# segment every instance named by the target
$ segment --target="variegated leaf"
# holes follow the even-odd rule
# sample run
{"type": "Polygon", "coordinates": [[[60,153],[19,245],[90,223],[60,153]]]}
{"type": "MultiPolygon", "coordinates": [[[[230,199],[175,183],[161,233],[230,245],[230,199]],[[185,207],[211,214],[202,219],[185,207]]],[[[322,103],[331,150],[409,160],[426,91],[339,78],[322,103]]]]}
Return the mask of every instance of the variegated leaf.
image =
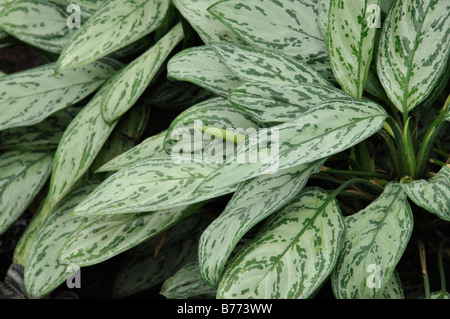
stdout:
{"type": "Polygon", "coordinates": [[[318,0],[317,9],[318,12],[317,17],[317,23],[321,37],[324,41],[327,41],[328,35],[327,37],[328,31],[328,21],[330,5],[330,1],[328,0],[318,0]]]}
{"type": "Polygon", "coordinates": [[[194,260],[185,265],[171,277],[165,281],[161,288],[161,294],[169,299],[208,298],[214,299],[217,291],[206,284],[203,280],[200,274],[200,270],[198,261],[194,260]]]}
{"type": "Polygon", "coordinates": [[[346,231],[342,250],[335,269],[332,275],[332,284],[335,297],[341,299],[376,299],[381,295],[389,282],[396,266],[407,245],[413,229],[413,218],[411,209],[408,202],[407,197],[399,183],[389,183],[379,197],[366,208],[355,214],[345,218],[346,231]]]}
{"type": "Polygon", "coordinates": [[[450,221],[450,167],[444,165],[441,170],[428,181],[424,180],[408,181],[404,177],[401,184],[408,197],[417,205],[445,220],[450,221]]]}
{"type": "Polygon", "coordinates": [[[107,82],[102,89],[104,92],[101,105],[102,115],[106,122],[111,123],[116,120],[132,107],[148,86],[168,56],[175,47],[184,37],[182,25],[179,23],[147,51],[128,65],[107,82]]]}
{"type": "Polygon", "coordinates": [[[399,275],[397,271],[394,271],[394,272],[391,277],[391,278],[384,289],[382,293],[379,297],[379,299],[405,299],[403,289],[399,275]]]}
{"type": "Polygon", "coordinates": [[[321,37],[320,33],[316,20],[318,14],[316,1],[306,0],[289,0],[285,1],[269,0],[244,1],[240,0],[224,0],[216,3],[208,9],[213,15],[234,31],[247,43],[251,45],[263,48],[274,49],[281,51],[289,55],[300,58],[305,61],[312,59],[327,59],[328,55],[326,43],[321,37]]]}
{"type": "Polygon", "coordinates": [[[261,82],[277,84],[291,84],[310,83],[328,86],[332,85],[314,69],[302,62],[279,51],[248,46],[223,43],[217,43],[211,45],[219,57],[226,66],[243,81],[254,82],[261,82]]]}
{"type": "Polygon", "coordinates": [[[316,84],[296,84],[298,85],[286,84],[280,85],[261,83],[246,83],[242,85],[234,88],[231,92],[228,98],[233,105],[249,114],[253,118],[264,123],[285,122],[292,120],[296,118],[306,111],[314,107],[321,102],[336,98],[352,98],[349,95],[342,91],[329,86],[324,86],[316,84]]]}
{"type": "Polygon", "coordinates": [[[308,298],[324,282],[335,265],[339,253],[340,245],[344,232],[344,224],[342,215],[336,201],[330,197],[326,192],[318,188],[307,188],[294,201],[272,217],[257,236],[239,252],[231,262],[219,284],[217,298],[293,299],[308,298]]]}
{"type": "Polygon", "coordinates": [[[66,0],[67,5],[74,4],[79,6],[81,10],[81,14],[84,15],[89,16],[93,14],[105,1],[106,0],[66,0]]]}
{"type": "Polygon", "coordinates": [[[243,82],[232,72],[227,68],[217,56],[214,50],[209,46],[201,46],[184,50],[169,60],[167,67],[167,77],[172,80],[183,81],[187,81],[202,87],[211,92],[220,96],[227,97],[232,88],[243,82]]]}
{"type": "Polygon", "coordinates": [[[51,172],[52,159],[53,159],[52,153],[43,152],[14,151],[1,154],[0,157],[0,234],[4,232],[25,210],[43,186],[51,172]]]}
{"type": "MultiPolygon", "coordinates": [[[[164,143],[164,148],[168,154],[175,156],[180,153],[185,156],[192,154],[196,155],[198,154],[202,155],[203,150],[211,143],[211,136],[200,133],[201,127],[212,127],[229,130],[238,129],[244,133],[250,133],[254,132],[259,128],[259,124],[253,120],[244,112],[234,107],[224,98],[216,97],[205,101],[195,105],[186,110],[176,117],[169,127],[164,143]]],[[[216,159],[223,162],[223,159],[217,153],[216,159]]],[[[232,146],[234,151],[234,144],[228,146],[232,146]]]]}
{"type": "Polygon", "coordinates": [[[97,172],[101,172],[118,171],[132,165],[150,158],[155,157],[163,157],[167,156],[163,146],[167,131],[164,131],[156,135],[148,138],[141,143],[131,149],[120,155],[112,159],[95,171],[97,172]]]}
{"type": "Polygon", "coordinates": [[[368,72],[371,63],[374,46],[376,26],[375,19],[377,19],[376,10],[379,10],[379,0],[350,1],[336,0],[331,0],[329,12],[327,41],[331,64],[336,78],[343,90],[350,94],[356,98],[361,98],[366,84],[368,72]]]}
{"type": "Polygon", "coordinates": [[[393,4],[383,28],[377,62],[377,70],[381,83],[393,104],[403,113],[410,111],[419,104],[430,94],[447,65],[450,49],[449,37],[450,33],[450,3],[446,1],[434,0],[406,0],[404,1],[397,1],[393,4]]]}
{"type": "Polygon", "coordinates": [[[56,151],[48,195],[46,201],[45,210],[49,210],[57,203],[70,191],[72,187],[83,175],[87,171],[116,125],[117,121],[110,125],[105,122],[101,115],[100,104],[102,97],[102,91],[99,91],[91,100],[77,115],[67,128],[56,151]]]}
{"type": "Polygon", "coordinates": [[[109,177],[84,201],[76,209],[76,213],[87,216],[92,215],[146,212],[172,208],[196,203],[223,195],[234,191],[234,188],[227,188],[216,192],[200,193],[192,194],[194,190],[219,164],[209,163],[205,161],[178,163],[170,157],[145,160],[115,173],[109,177]]]}
{"type": "Polygon", "coordinates": [[[148,213],[108,215],[90,217],[88,222],[74,232],[61,251],[59,259],[60,263],[65,264],[76,264],[82,266],[87,266],[99,263],[130,249],[159,234],[168,229],[194,212],[198,209],[199,205],[195,205],[188,207],[184,206],[179,208],[148,213]]]}
{"type": "Polygon", "coordinates": [[[103,3],[98,9],[70,40],[68,44],[64,47],[58,60],[56,69],[57,73],[84,65],[105,56],[138,40],[155,30],[162,23],[169,6],[169,1],[161,0],[110,0],[103,3]]]}
{"type": "Polygon", "coordinates": [[[80,109],[76,107],[68,107],[51,115],[43,121],[37,124],[31,126],[11,128],[0,132],[0,150],[15,150],[38,151],[56,150],[64,131],[79,111],[80,109]]]}
{"type": "Polygon", "coordinates": [[[353,146],[366,139],[380,130],[387,116],[386,112],[377,104],[368,100],[337,99],[325,102],[304,113],[294,120],[260,131],[247,137],[245,141],[237,146],[236,153],[216,170],[208,176],[198,189],[202,191],[216,190],[263,174],[273,173],[280,170],[315,161],[340,152],[353,146]]]}
{"type": "Polygon", "coordinates": [[[65,200],[59,204],[50,212],[46,221],[40,229],[31,247],[30,254],[25,266],[24,279],[26,289],[29,297],[34,298],[39,298],[51,292],[75,272],[79,269],[77,264],[67,265],[61,265],[58,261],[58,255],[66,242],[75,230],[85,222],[84,218],[72,215],[73,210],[79,202],[95,188],[96,184],[92,182],[82,184],[68,194],[65,200]]]}
{"type": "Polygon", "coordinates": [[[151,110],[145,99],[141,99],[134,107],[121,117],[121,119],[113,131],[90,167],[90,171],[95,172],[106,163],[134,147],[143,134],[147,126],[151,110]]]}
{"type": "Polygon", "coordinates": [[[40,122],[50,115],[61,109],[74,104],[86,97],[97,89],[122,66],[121,64],[111,59],[102,59],[86,66],[65,72],[55,76],[55,64],[53,63],[16,73],[10,74],[0,78],[0,130],[4,130],[10,128],[32,125],[40,122]]]}
{"type": "Polygon", "coordinates": [[[199,258],[200,268],[203,279],[216,288],[227,260],[236,245],[245,233],[258,223],[287,204],[299,194],[308,180],[310,175],[319,171],[325,160],[320,161],[284,170],[272,175],[261,176],[246,182],[239,186],[234,195],[221,215],[208,226],[200,238],[199,247],[199,258]]]}
{"type": "Polygon", "coordinates": [[[206,45],[211,42],[227,42],[240,43],[242,42],[236,34],[212,15],[207,9],[214,4],[218,0],[174,0],[173,2],[179,11],[183,16],[195,30],[206,45]]]}
{"type": "Polygon", "coordinates": [[[205,225],[205,220],[197,216],[193,216],[169,230],[164,241],[163,245],[157,253],[155,247],[159,244],[151,240],[143,245],[130,252],[128,259],[122,266],[115,281],[113,289],[113,298],[119,298],[131,295],[137,292],[151,288],[173,275],[195,256],[199,236],[205,225]]]}
{"type": "Polygon", "coordinates": [[[67,24],[68,14],[66,11],[66,6],[62,5],[54,0],[18,0],[9,5],[6,9],[0,11],[0,27],[8,33],[26,43],[50,52],[56,53],[60,53],[69,40],[76,32],[77,28],[69,28],[67,24]]]}

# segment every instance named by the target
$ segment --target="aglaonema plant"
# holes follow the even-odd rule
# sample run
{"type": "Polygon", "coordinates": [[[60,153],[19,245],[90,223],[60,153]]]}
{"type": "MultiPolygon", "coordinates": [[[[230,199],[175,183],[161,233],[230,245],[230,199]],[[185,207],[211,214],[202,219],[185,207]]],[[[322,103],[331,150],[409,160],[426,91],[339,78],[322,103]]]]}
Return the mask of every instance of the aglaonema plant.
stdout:
{"type": "MultiPolygon", "coordinates": [[[[397,267],[406,250],[416,249],[413,230],[421,234],[435,221],[450,222],[450,169],[448,139],[449,103],[446,88],[449,76],[450,26],[450,6],[445,0],[285,0],[230,0],[116,1],[76,1],[85,11],[83,27],[70,33],[47,28],[24,30],[9,23],[23,13],[20,6],[32,5],[41,10],[60,10],[63,1],[22,0],[8,5],[0,17],[0,27],[7,33],[39,49],[57,54],[55,61],[38,68],[1,77],[0,130],[13,141],[2,142],[0,178],[5,181],[0,190],[14,200],[0,202],[4,230],[25,210],[49,177],[45,198],[16,248],[14,262],[23,266],[27,296],[37,298],[52,292],[78,268],[98,264],[122,253],[129,257],[114,285],[114,295],[120,298],[151,287],[165,280],[161,293],[168,298],[312,298],[329,279],[335,298],[405,298],[402,283],[397,267]],[[150,107],[176,110],[177,116],[158,134],[143,135],[150,107]],[[199,37],[202,43],[187,48],[187,36],[199,37]],[[46,131],[49,136],[37,143],[32,132],[46,131]],[[139,49],[146,48],[130,62],[122,58],[139,49]],[[217,212],[212,204],[225,201],[225,205],[217,212]],[[183,40],[185,49],[170,56],[183,40]],[[153,43],[146,42],[146,35],[153,34],[153,43]],[[85,107],[72,107],[82,101],[85,107]],[[28,88],[27,96],[19,89],[28,88]]],[[[425,285],[425,297],[447,296],[447,292],[434,293],[425,285]]]]}

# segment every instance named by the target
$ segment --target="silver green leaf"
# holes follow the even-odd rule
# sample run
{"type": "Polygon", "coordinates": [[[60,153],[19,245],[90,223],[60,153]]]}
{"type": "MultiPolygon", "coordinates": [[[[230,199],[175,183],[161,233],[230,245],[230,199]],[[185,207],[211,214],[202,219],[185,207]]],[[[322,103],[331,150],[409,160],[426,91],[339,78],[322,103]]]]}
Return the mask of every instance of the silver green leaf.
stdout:
{"type": "Polygon", "coordinates": [[[183,16],[195,30],[206,45],[211,42],[227,42],[240,43],[242,42],[236,34],[230,29],[214,17],[207,9],[218,1],[216,0],[174,0],[173,2],[179,11],[183,16]]]}
{"type": "Polygon", "coordinates": [[[187,81],[195,84],[213,93],[226,98],[232,88],[243,82],[232,72],[227,68],[217,56],[214,50],[209,46],[201,46],[184,50],[169,60],[167,67],[167,77],[172,80],[183,81],[187,81]]]}
{"type": "Polygon", "coordinates": [[[445,291],[440,291],[436,292],[432,292],[430,296],[430,299],[450,299],[450,293],[449,293],[445,291]]]}
{"type": "Polygon", "coordinates": [[[44,210],[49,210],[65,196],[70,191],[72,186],[78,181],[89,168],[92,163],[116,125],[117,121],[110,125],[105,122],[102,117],[100,108],[102,96],[102,92],[100,90],[81,111],[77,115],[69,125],[64,133],[56,152],[52,172],[52,176],[44,210]]]}
{"type": "Polygon", "coordinates": [[[253,118],[264,123],[285,122],[292,120],[296,118],[306,111],[325,101],[336,98],[352,98],[349,95],[342,91],[329,86],[325,86],[316,84],[308,84],[304,83],[295,85],[289,84],[249,83],[233,88],[228,98],[233,105],[247,113],[253,118]]]}
{"type": "MultiPolygon", "coordinates": [[[[207,145],[214,143],[215,139],[212,142],[209,135],[202,134],[200,131],[202,126],[212,127],[229,130],[238,129],[245,133],[255,132],[259,128],[260,124],[256,122],[248,115],[244,112],[234,107],[225,99],[220,97],[216,97],[197,104],[189,108],[176,117],[172,122],[168,130],[164,143],[164,148],[168,154],[175,156],[182,151],[184,156],[190,153],[195,154],[201,154],[207,145]]],[[[232,145],[226,145],[234,149],[234,144],[232,145]]],[[[206,155],[205,151],[202,155],[206,155]]],[[[216,158],[219,159],[219,154],[216,158]]]]}
{"type": "Polygon", "coordinates": [[[77,29],[68,27],[67,24],[68,13],[66,11],[66,6],[60,4],[54,0],[21,0],[15,1],[0,12],[0,27],[9,34],[26,43],[44,50],[55,53],[60,53],[71,37],[76,33],[77,29]]]}
{"type": "Polygon", "coordinates": [[[400,278],[400,277],[397,271],[394,271],[394,272],[391,277],[391,278],[384,289],[382,293],[379,297],[379,299],[405,299],[402,284],[400,278]]]}
{"type": "Polygon", "coordinates": [[[118,171],[127,167],[135,164],[149,158],[156,157],[163,157],[167,156],[163,146],[167,131],[164,131],[156,135],[148,138],[136,146],[120,155],[112,159],[95,171],[97,172],[101,172],[118,171]]]}
{"type": "Polygon", "coordinates": [[[369,68],[371,64],[375,38],[377,11],[379,11],[379,0],[373,0],[355,1],[351,2],[342,0],[331,0],[329,12],[327,39],[329,55],[334,74],[344,91],[356,98],[361,98],[363,93],[367,78],[369,68]]]}
{"type": "Polygon", "coordinates": [[[53,157],[52,153],[44,152],[14,151],[4,153],[0,155],[0,235],[4,232],[25,210],[43,186],[50,174],[53,157]]]}
{"type": "Polygon", "coordinates": [[[59,261],[63,264],[76,264],[82,266],[87,266],[99,263],[130,249],[158,235],[171,227],[191,214],[197,209],[199,205],[187,206],[173,209],[153,212],[136,214],[128,214],[106,215],[89,217],[88,222],[84,224],[74,232],[66,242],[64,248],[60,251],[59,261]]]}
{"type": "Polygon", "coordinates": [[[121,64],[111,59],[102,59],[86,66],[65,72],[55,76],[55,64],[53,63],[20,72],[7,75],[0,78],[0,130],[4,130],[10,128],[32,125],[40,122],[50,115],[68,106],[72,105],[86,97],[97,89],[121,67],[121,64]]]}
{"type": "Polygon", "coordinates": [[[400,184],[394,182],[387,185],[381,195],[367,207],[355,214],[345,218],[346,230],[342,250],[335,269],[332,275],[332,285],[335,296],[340,299],[376,299],[381,295],[389,282],[396,266],[408,243],[413,229],[413,215],[406,196],[400,184]]]}
{"type": "Polygon", "coordinates": [[[216,43],[211,45],[219,57],[226,66],[243,81],[252,82],[261,82],[277,84],[289,84],[312,83],[319,84],[327,86],[331,85],[321,74],[311,67],[300,61],[277,50],[264,49],[248,46],[224,43],[216,43]]]}
{"type": "Polygon", "coordinates": [[[162,22],[168,9],[170,2],[165,0],[143,0],[139,1],[131,0],[110,0],[103,3],[98,9],[70,40],[68,44],[64,47],[58,60],[56,69],[57,73],[84,65],[96,60],[122,48],[140,39],[155,30],[162,22]]]}
{"type": "Polygon", "coordinates": [[[213,287],[217,286],[226,262],[239,240],[254,226],[287,204],[300,193],[308,180],[310,175],[319,171],[325,160],[319,161],[281,171],[273,175],[264,175],[243,183],[238,188],[221,215],[208,226],[201,236],[199,244],[199,258],[200,268],[203,279],[213,287]]]}
{"type": "Polygon", "coordinates": [[[51,115],[41,122],[31,126],[11,128],[0,132],[0,150],[15,150],[38,151],[43,151],[54,150],[56,149],[65,130],[70,123],[79,111],[79,108],[75,107],[68,107],[51,115]]]}
{"type": "Polygon", "coordinates": [[[251,45],[263,48],[279,50],[289,55],[301,58],[302,60],[317,59],[327,59],[328,55],[326,43],[321,37],[320,33],[316,20],[318,14],[316,1],[306,0],[289,0],[285,1],[269,0],[245,1],[239,0],[224,0],[218,2],[208,9],[210,12],[242,38],[247,43],[251,45]]]}
{"type": "Polygon", "coordinates": [[[330,1],[328,0],[318,0],[317,9],[318,12],[317,17],[317,22],[320,34],[322,39],[325,41],[327,40],[328,36],[327,37],[328,31],[328,21],[330,5],[330,1]]]}
{"type": "Polygon", "coordinates": [[[203,280],[200,274],[199,262],[195,260],[188,263],[184,266],[172,276],[165,281],[161,288],[161,294],[169,299],[208,298],[215,298],[216,294],[216,290],[206,284],[203,280]]]}
{"type": "Polygon", "coordinates": [[[341,242],[344,232],[344,222],[337,202],[324,191],[318,188],[307,188],[294,201],[270,218],[258,235],[238,253],[227,268],[219,284],[217,298],[298,299],[304,299],[309,297],[326,279],[335,265],[339,252],[341,242]]]}
{"type": "Polygon", "coordinates": [[[39,230],[37,235],[31,247],[30,254],[25,266],[24,279],[26,289],[29,297],[34,298],[39,298],[53,291],[69,277],[79,269],[77,264],[65,265],[61,265],[58,261],[58,255],[66,242],[75,230],[85,222],[84,218],[72,215],[73,210],[80,201],[93,190],[96,185],[93,181],[79,185],[76,189],[69,193],[65,200],[59,204],[50,212],[46,221],[39,230]]]}
{"type": "Polygon", "coordinates": [[[388,96],[394,105],[403,113],[410,111],[424,100],[432,91],[441,75],[445,72],[450,50],[449,38],[450,34],[450,5],[449,1],[431,0],[406,0],[404,1],[396,1],[392,6],[384,25],[379,47],[379,52],[377,60],[377,69],[380,80],[388,96]]]}
{"type": "Polygon", "coordinates": [[[115,214],[146,212],[172,208],[196,203],[235,191],[232,187],[213,192],[192,194],[196,187],[219,165],[203,161],[191,162],[177,162],[170,157],[145,160],[115,173],[109,177],[84,201],[76,209],[76,213],[87,216],[88,215],[115,214]]]}
{"type": "Polygon", "coordinates": [[[312,162],[340,152],[353,146],[366,139],[380,130],[386,118],[387,114],[381,106],[368,100],[342,99],[335,99],[320,104],[291,121],[267,129],[261,130],[254,134],[249,135],[244,142],[237,146],[236,153],[217,169],[208,176],[198,189],[202,191],[216,190],[260,175],[272,173],[284,169],[312,162]]]}
{"type": "Polygon", "coordinates": [[[102,88],[104,93],[101,105],[102,115],[106,122],[111,123],[116,120],[132,107],[148,86],[173,49],[184,37],[182,25],[179,23],[147,51],[124,68],[108,81],[102,88]]]}
{"type": "Polygon", "coordinates": [[[450,167],[445,166],[429,180],[418,180],[409,182],[404,178],[401,182],[403,189],[411,200],[417,205],[445,220],[450,221],[450,167]]]}
{"type": "Polygon", "coordinates": [[[81,10],[81,14],[87,16],[89,16],[93,14],[105,1],[106,0],[66,0],[67,5],[74,4],[79,6],[81,10]]]}

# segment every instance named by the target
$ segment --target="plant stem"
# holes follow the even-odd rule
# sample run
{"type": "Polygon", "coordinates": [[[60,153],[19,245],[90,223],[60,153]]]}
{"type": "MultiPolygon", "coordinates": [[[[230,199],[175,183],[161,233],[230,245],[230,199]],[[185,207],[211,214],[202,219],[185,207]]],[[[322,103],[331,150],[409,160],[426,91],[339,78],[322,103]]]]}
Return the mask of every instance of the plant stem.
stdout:
{"type": "Polygon", "coordinates": [[[426,300],[431,298],[430,286],[429,281],[426,264],[426,259],[425,248],[424,244],[420,239],[416,242],[418,243],[420,260],[421,264],[422,272],[424,283],[425,292],[425,296],[426,300]]]}
{"type": "Polygon", "coordinates": [[[418,154],[418,158],[417,163],[414,179],[420,179],[425,173],[428,160],[431,151],[440,133],[447,123],[445,121],[446,114],[450,99],[450,94],[445,104],[437,118],[432,123],[427,131],[423,140],[418,154]]]}
{"type": "Polygon", "coordinates": [[[344,183],[344,181],[338,179],[331,176],[324,174],[319,173],[315,174],[312,174],[310,178],[320,179],[323,180],[332,182],[340,185],[344,183]]]}
{"type": "Polygon", "coordinates": [[[412,138],[410,127],[409,122],[410,124],[410,119],[409,117],[406,121],[403,132],[403,143],[405,151],[405,155],[407,170],[409,174],[410,177],[415,176],[416,163],[416,159],[415,154],[412,138]]]}
{"type": "Polygon", "coordinates": [[[357,161],[362,170],[368,172],[373,172],[374,170],[374,166],[373,159],[370,155],[366,144],[366,141],[362,141],[361,143],[357,144],[354,148],[357,161]]]}
{"type": "Polygon", "coordinates": [[[440,275],[441,285],[441,289],[442,293],[446,293],[446,283],[444,267],[443,262],[443,249],[447,240],[447,238],[444,238],[441,242],[439,247],[438,254],[438,263],[440,275]]]}
{"type": "Polygon", "coordinates": [[[406,152],[404,144],[403,135],[403,131],[400,127],[398,123],[390,116],[386,119],[392,129],[395,136],[395,141],[398,149],[399,165],[399,170],[398,177],[401,178],[407,175],[407,171],[404,166],[400,164],[402,163],[406,165],[407,161],[405,157],[406,152]]]}
{"type": "Polygon", "coordinates": [[[385,174],[368,172],[364,171],[352,171],[342,170],[332,169],[325,166],[323,166],[322,171],[323,172],[334,175],[350,177],[356,176],[361,177],[375,178],[377,179],[392,180],[391,176],[385,174]]]}
{"type": "Polygon", "coordinates": [[[343,191],[350,186],[354,184],[363,184],[373,188],[374,186],[371,182],[365,179],[359,178],[356,178],[349,180],[344,183],[331,193],[330,196],[331,198],[335,198],[343,191]]]}
{"type": "Polygon", "coordinates": [[[401,169],[399,164],[400,162],[399,154],[398,153],[393,140],[391,138],[386,132],[380,130],[379,135],[384,139],[388,152],[389,156],[393,165],[394,173],[397,177],[402,177],[401,174],[401,169]]]}

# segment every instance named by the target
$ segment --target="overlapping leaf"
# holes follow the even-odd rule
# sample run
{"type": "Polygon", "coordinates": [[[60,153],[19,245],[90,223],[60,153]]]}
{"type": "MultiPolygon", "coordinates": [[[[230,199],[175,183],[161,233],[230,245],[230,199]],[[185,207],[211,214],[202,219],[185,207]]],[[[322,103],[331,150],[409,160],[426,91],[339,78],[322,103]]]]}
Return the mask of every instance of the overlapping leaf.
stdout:
{"type": "Polygon", "coordinates": [[[413,229],[413,215],[406,196],[399,183],[392,183],[387,185],[382,195],[364,209],[353,215],[346,217],[345,221],[346,229],[342,251],[332,276],[333,291],[336,297],[342,299],[374,299],[379,297],[390,280],[395,268],[407,245],[413,229]]]}
{"type": "Polygon", "coordinates": [[[450,33],[450,5],[447,1],[431,0],[407,0],[403,1],[396,1],[392,6],[384,25],[379,47],[379,52],[377,62],[377,69],[380,80],[390,99],[401,112],[406,112],[410,111],[419,104],[430,94],[447,65],[450,49],[449,39],[450,33]]]}
{"type": "Polygon", "coordinates": [[[11,128],[0,132],[1,141],[0,144],[0,150],[15,150],[38,151],[56,150],[64,131],[79,111],[79,108],[73,107],[68,107],[51,115],[43,121],[37,124],[31,126],[11,128]]]}
{"type": "Polygon", "coordinates": [[[335,200],[330,198],[326,192],[318,188],[308,188],[303,191],[298,198],[271,218],[257,236],[237,254],[228,267],[219,285],[217,297],[222,298],[294,299],[307,298],[324,282],[333,268],[338,257],[341,239],[344,232],[344,222],[339,208],[335,200]]]}
{"type": "Polygon", "coordinates": [[[119,171],[120,170],[149,158],[154,157],[164,157],[167,155],[165,151],[163,146],[167,131],[164,131],[156,135],[148,138],[138,145],[134,147],[126,152],[112,159],[98,169],[97,168],[97,172],[119,171]]]}
{"type": "Polygon", "coordinates": [[[0,155],[0,234],[4,232],[25,210],[44,184],[50,174],[53,155],[52,153],[44,152],[12,151],[0,155]]]}
{"type": "Polygon", "coordinates": [[[136,246],[151,238],[153,238],[196,211],[199,205],[195,205],[188,207],[183,207],[167,210],[147,213],[135,214],[126,214],[95,216],[89,218],[89,221],[79,228],[70,236],[60,254],[59,261],[63,264],[70,264],[74,263],[81,266],[87,266],[99,263],[136,246]]]}
{"type": "Polygon", "coordinates": [[[290,56],[278,51],[241,45],[222,43],[217,43],[211,45],[227,68],[237,75],[241,80],[251,82],[263,82],[277,84],[288,84],[311,83],[319,84],[327,86],[331,84],[315,70],[309,66],[290,56]]]}
{"type": "Polygon", "coordinates": [[[243,82],[232,72],[227,68],[217,56],[214,50],[209,46],[201,46],[184,50],[176,55],[169,61],[167,66],[168,78],[173,80],[190,82],[200,86],[220,96],[227,97],[232,88],[243,82]]]}
{"type": "Polygon", "coordinates": [[[57,1],[53,0],[20,0],[15,1],[0,12],[0,27],[8,33],[26,43],[50,52],[59,53],[75,33],[77,29],[67,27],[67,17],[66,6],[62,5],[57,1]]]}
{"type": "Polygon", "coordinates": [[[250,178],[307,163],[333,155],[359,143],[375,133],[379,131],[387,115],[385,111],[378,105],[370,101],[343,99],[337,99],[322,103],[293,120],[250,135],[237,147],[236,154],[216,170],[199,186],[199,190],[205,191],[222,188],[250,178]]]}
{"type": "Polygon", "coordinates": [[[102,89],[104,92],[101,105],[102,115],[106,122],[111,123],[117,119],[133,106],[140,96],[141,96],[168,56],[174,48],[184,37],[182,25],[179,23],[153,46],[138,58],[128,65],[107,82],[102,89]]]}
{"type": "Polygon", "coordinates": [[[324,160],[281,171],[273,175],[261,176],[250,181],[244,183],[239,187],[221,215],[208,226],[200,238],[199,247],[199,260],[202,277],[213,287],[217,286],[227,259],[242,236],[256,224],[287,204],[301,192],[310,175],[320,170],[324,160]]]}
{"type": "MultiPolygon", "coordinates": [[[[225,99],[217,97],[205,101],[195,105],[186,110],[176,117],[169,127],[164,143],[164,148],[168,154],[175,156],[180,153],[184,156],[189,156],[189,154],[199,155],[208,155],[204,151],[207,146],[212,143],[209,135],[200,133],[201,127],[213,127],[228,130],[238,129],[243,133],[255,132],[259,128],[259,124],[253,120],[244,112],[235,108],[225,99]]],[[[234,144],[223,146],[232,148],[231,151],[234,151],[234,144]]],[[[217,154],[217,159],[223,162],[223,159],[217,154]]]]}
{"type": "Polygon", "coordinates": [[[214,17],[207,9],[214,4],[217,0],[174,0],[173,2],[179,11],[183,16],[197,32],[206,45],[211,42],[227,42],[240,43],[241,41],[235,33],[230,29],[214,17]]]}
{"type": "Polygon", "coordinates": [[[104,1],[102,0],[66,0],[66,1],[68,5],[73,4],[77,5],[82,9],[81,12],[84,15],[91,15],[101,6],[104,1]]]}
{"type": "Polygon", "coordinates": [[[116,214],[146,212],[172,208],[196,203],[232,192],[235,188],[227,188],[217,192],[199,193],[193,194],[194,189],[219,165],[202,161],[178,163],[169,157],[145,160],[115,173],[108,178],[84,201],[76,208],[76,212],[83,215],[116,214]]]}
{"type": "Polygon", "coordinates": [[[411,200],[417,205],[434,214],[445,220],[450,221],[450,167],[444,166],[440,171],[429,180],[419,180],[408,182],[403,178],[401,186],[402,185],[403,189],[411,200]]]}
{"type": "Polygon", "coordinates": [[[87,171],[116,125],[117,121],[110,125],[105,122],[101,115],[100,104],[102,97],[102,93],[100,90],[92,99],[77,115],[67,128],[61,140],[55,155],[50,184],[49,193],[47,197],[45,209],[49,210],[65,196],[69,192],[71,188],[82,176],[87,171]]]}
{"type": "Polygon", "coordinates": [[[8,128],[32,125],[40,122],[50,115],[61,109],[74,104],[89,95],[97,89],[122,66],[121,64],[111,59],[102,59],[86,66],[65,72],[55,76],[55,64],[53,63],[16,73],[10,74],[0,78],[0,130],[4,130],[8,128]]]}
{"type": "Polygon", "coordinates": [[[265,123],[280,122],[286,122],[294,119],[321,102],[327,101],[334,98],[347,98],[351,97],[342,91],[328,86],[324,86],[316,84],[304,84],[290,85],[288,84],[278,85],[266,83],[246,83],[242,85],[234,88],[231,92],[228,99],[235,106],[241,109],[247,113],[253,118],[265,123]]]}
{"type": "Polygon", "coordinates": [[[57,73],[80,66],[96,60],[122,48],[140,39],[155,30],[162,22],[168,9],[170,2],[163,0],[144,0],[140,1],[128,0],[110,0],[103,3],[98,9],[80,29],[64,48],[57,62],[57,73]]]}
{"type": "Polygon", "coordinates": [[[68,239],[77,228],[84,223],[84,218],[72,215],[73,210],[76,206],[96,185],[93,181],[81,185],[72,191],[63,202],[58,205],[50,212],[46,221],[40,229],[32,245],[27,263],[25,267],[24,278],[25,286],[29,296],[32,298],[39,298],[51,292],[56,288],[78,269],[77,265],[61,265],[58,261],[58,257],[59,253],[68,239]]]}
{"type": "Polygon", "coordinates": [[[274,0],[260,0],[247,2],[240,0],[222,0],[208,9],[213,15],[238,34],[248,44],[259,47],[279,50],[289,55],[301,58],[306,61],[313,59],[323,60],[328,58],[327,47],[325,42],[321,37],[316,21],[318,14],[316,1],[306,0],[289,0],[281,2],[274,0]]]}

